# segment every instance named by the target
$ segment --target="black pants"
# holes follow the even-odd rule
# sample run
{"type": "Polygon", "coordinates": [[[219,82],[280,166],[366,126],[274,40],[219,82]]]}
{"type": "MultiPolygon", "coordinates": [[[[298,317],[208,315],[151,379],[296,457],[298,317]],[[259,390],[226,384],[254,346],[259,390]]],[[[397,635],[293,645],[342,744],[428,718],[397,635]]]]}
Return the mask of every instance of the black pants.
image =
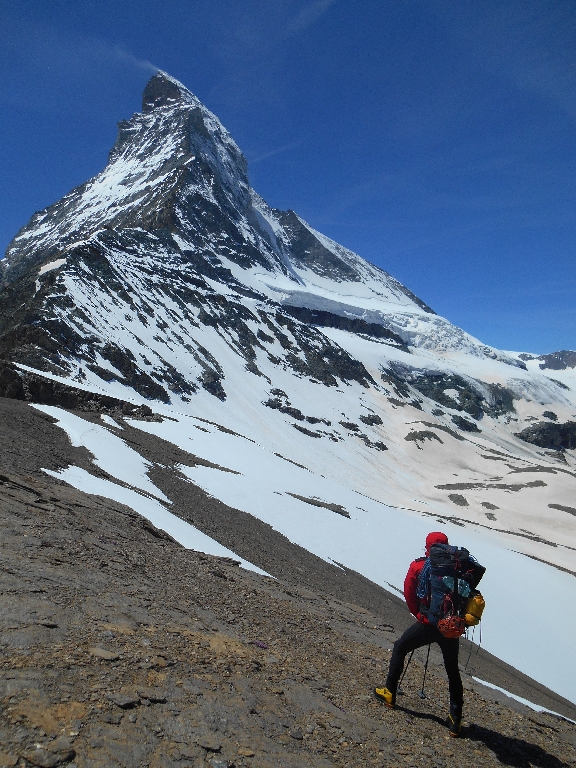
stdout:
{"type": "Polygon", "coordinates": [[[402,672],[406,655],[416,649],[437,642],[442,652],[445,668],[448,676],[449,684],[450,702],[453,707],[461,708],[463,703],[463,688],[458,665],[459,643],[459,638],[449,639],[444,637],[435,626],[416,622],[404,632],[402,636],[395,642],[389,668],[386,687],[395,695],[402,672]]]}

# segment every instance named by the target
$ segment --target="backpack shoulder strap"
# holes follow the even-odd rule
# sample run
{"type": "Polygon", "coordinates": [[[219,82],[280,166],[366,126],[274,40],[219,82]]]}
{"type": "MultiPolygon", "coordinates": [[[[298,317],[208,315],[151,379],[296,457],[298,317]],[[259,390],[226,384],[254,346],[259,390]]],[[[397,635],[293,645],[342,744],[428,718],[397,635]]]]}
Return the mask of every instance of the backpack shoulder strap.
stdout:
{"type": "Polygon", "coordinates": [[[420,600],[429,598],[428,596],[430,585],[430,575],[431,567],[430,558],[424,558],[425,561],[419,577],[417,589],[417,596],[420,600]]]}

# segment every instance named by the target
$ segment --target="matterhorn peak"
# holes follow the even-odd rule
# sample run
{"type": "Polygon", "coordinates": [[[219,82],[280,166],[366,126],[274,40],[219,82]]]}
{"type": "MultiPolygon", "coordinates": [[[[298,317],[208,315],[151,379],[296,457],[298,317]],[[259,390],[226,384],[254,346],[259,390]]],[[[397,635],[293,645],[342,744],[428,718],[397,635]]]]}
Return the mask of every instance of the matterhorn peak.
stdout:
{"type": "Polygon", "coordinates": [[[180,82],[163,71],[158,71],[148,82],[143,92],[142,103],[142,112],[146,113],[150,112],[159,107],[173,106],[180,102],[187,103],[199,103],[197,98],[180,82]]]}
{"type": "Polygon", "coordinates": [[[507,362],[515,367],[524,363],[487,347],[433,313],[428,306],[388,274],[315,230],[293,212],[273,210],[250,188],[245,157],[222,123],[190,90],[163,70],[153,75],[143,90],[142,111],[119,123],[118,137],[103,171],[53,205],[35,214],[9,245],[0,273],[0,281],[8,285],[30,273],[36,287],[36,271],[49,264],[84,260],[86,249],[112,249],[126,263],[129,238],[151,238],[145,247],[139,240],[138,247],[155,254],[154,270],[163,269],[171,258],[196,264],[208,260],[202,269],[229,285],[233,273],[224,279],[225,270],[244,270],[233,277],[249,294],[273,301],[302,322],[341,328],[343,324],[359,332],[390,340],[394,344],[436,350],[458,350],[507,362]],[[258,269],[259,278],[244,271],[258,269]]]}
{"type": "Polygon", "coordinates": [[[229,215],[242,218],[250,206],[246,161],[237,145],[215,115],[207,109],[197,97],[177,80],[164,72],[158,72],[148,82],[143,92],[142,111],[119,123],[117,140],[111,150],[107,165],[99,174],[73,190],[60,201],[35,214],[9,245],[0,272],[0,282],[11,282],[25,274],[29,267],[47,260],[60,258],[73,245],[85,241],[105,229],[118,231],[139,228],[149,231],[176,231],[186,227],[202,207],[200,200],[227,210],[229,215]]]}

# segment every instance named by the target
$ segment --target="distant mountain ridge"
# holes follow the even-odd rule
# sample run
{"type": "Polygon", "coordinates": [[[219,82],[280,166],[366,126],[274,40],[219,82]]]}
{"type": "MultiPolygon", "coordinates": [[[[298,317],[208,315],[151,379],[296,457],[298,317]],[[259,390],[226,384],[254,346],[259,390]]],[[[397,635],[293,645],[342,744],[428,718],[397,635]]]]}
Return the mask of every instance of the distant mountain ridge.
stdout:
{"type": "Polygon", "coordinates": [[[531,355],[526,353],[519,355],[520,359],[527,361],[536,359],[543,362],[539,363],[539,369],[562,370],[576,367],[576,351],[568,350],[562,350],[560,351],[538,356],[531,355]]]}

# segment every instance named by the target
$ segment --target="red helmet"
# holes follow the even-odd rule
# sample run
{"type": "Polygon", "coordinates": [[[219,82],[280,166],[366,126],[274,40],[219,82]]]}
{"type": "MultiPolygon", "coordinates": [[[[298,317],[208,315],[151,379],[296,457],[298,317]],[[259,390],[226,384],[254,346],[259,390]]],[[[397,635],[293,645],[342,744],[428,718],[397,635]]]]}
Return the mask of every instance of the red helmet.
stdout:
{"type": "Polygon", "coordinates": [[[448,544],[448,537],[444,533],[440,532],[432,532],[427,535],[426,540],[426,555],[428,555],[431,547],[436,544],[448,544]]]}

